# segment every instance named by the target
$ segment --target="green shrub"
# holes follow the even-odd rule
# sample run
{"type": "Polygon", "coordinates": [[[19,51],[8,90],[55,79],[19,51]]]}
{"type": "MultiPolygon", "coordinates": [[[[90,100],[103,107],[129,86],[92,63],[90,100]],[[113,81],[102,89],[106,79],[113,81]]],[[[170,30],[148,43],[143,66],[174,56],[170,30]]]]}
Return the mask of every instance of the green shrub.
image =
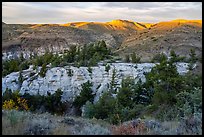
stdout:
{"type": "Polygon", "coordinates": [[[137,57],[135,52],[131,54],[131,57],[132,61],[131,59],[132,63],[140,63],[140,59],[141,59],[138,55],[137,57]]]}
{"type": "Polygon", "coordinates": [[[190,49],[189,57],[190,55],[190,57],[188,61],[190,63],[195,63],[198,59],[196,56],[195,49],[190,49]]]}
{"type": "Polygon", "coordinates": [[[68,69],[68,76],[71,77],[73,76],[73,71],[70,69],[68,69]]]}
{"type": "Polygon", "coordinates": [[[45,77],[47,69],[46,68],[46,64],[43,64],[39,74],[41,77],[45,77]]]}
{"type": "Polygon", "coordinates": [[[56,67],[60,65],[62,61],[61,59],[62,58],[56,55],[54,55],[52,61],[51,60],[52,67],[56,67]]]}
{"type": "Polygon", "coordinates": [[[12,93],[11,89],[6,88],[6,89],[2,96],[2,103],[7,100],[14,99],[12,97],[12,93]]]}
{"type": "Polygon", "coordinates": [[[160,105],[160,107],[158,109],[156,115],[155,113],[155,118],[161,121],[177,121],[178,119],[178,115],[179,113],[177,107],[174,105],[160,105]]]}
{"type": "Polygon", "coordinates": [[[146,108],[146,113],[148,113],[150,115],[157,110],[158,110],[159,106],[154,104],[151,104],[147,106],[146,106],[145,110],[146,108]]]}
{"type": "Polygon", "coordinates": [[[36,95],[31,95],[27,93],[21,96],[24,98],[27,100],[28,100],[28,105],[31,111],[35,111],[40,110],[43,106],[44,108],[45,109],[40,111],[42,111],[51,112],[49,113],[56,114],[63,114],[65,112],[66,108],[66,107],[65,103],[61,102],[61,98],[63,93],[59,88],[55,93],[51,95],[48,91],[47,96],[43,96],[38,94],[36,95]]]}
{"type": "Polygon", "coordinates": [[[160,93],[158,90],[156,93],[155,91],[153,98],[152,99],[152,103],[155,105],[170,104],[176,103],[175,102],[175,94],[173,93],[169,93],[164,91],[160,91],[160,93]]]}
{"type": "Polygon", "coordinates": [[[21,63],[19,67],[19,69],[25,70],[29,68],[29,64],[28,61],[25,61],[21,63]]]}
{"type": "Polygon", "coordinates": [[[119,105],[123,106],[124,107],[132,107],[132,105],[134,105],[133,99],[134,89],[134,79],[132,79],[128,77],[127,78],[122,80],[121,87],[119,90],[119,92],[117,94],[117,98],[119,105]]]}
{"type": "Polygon", "coordinates": [[[163,60],[167,60],[167,56],[163,53],[159,53],[155,55],[153,56],[155,57],[153,57],[151,62],[162,62],[163,60]]]}
{"type": "Polygon", "coordinates": [[[20,58],[19,58],[22,63],[25,59],[23,55],[23,53],[21,53],[20,56],[20,58]]]}
{"type": "Polygon", "coordinates": [[[87,101],[84,107],[84,114],[83,114],[85,118],[93,118],[95,113],[96,113],[95,110],[93,103],[92,103],[89,101],[87,101]]]}
{"type": "Polygon", "coordinates": [[[110,116],[108,115],[111,115],[115,107],[115,100],[109,92],[104,92],[102,96],[100,98],[98,102],[96,102],[96,104],[94,106],[95,114],[94,112],[94,117],[98,119],[106,119],[110,116]]]}
{"type": "Polygon", "coordinates": [[[19,119],[18,114],[15,110],[13,110],[8,114],[8,118],[12,126],[16,125],[19,119]]]}
{"type": "Polygon", "coordinates": [[[105,67],[105,71],[107,71],[107,73],[110,69],[110,65],[108,63],[105,67]]]}
{"type": "Polygon", "coordinates": [[[87,67],[89,68],[87,69],[89,73],[92,73],[92,68],[91,67],[87,67]]]}
{"type": "Polygon", "coordinates": [[[174,50],[171,50],[170,53],[170,61],[168,61],[172,63],[176,62],[185,61],[185,57],[177,55],[174,50]]]}
{"type": "Polygon", "coordinates": [[[21,63],[19,59],[12,59],[10,60],[2,61],[3,75],[4,76],[5,76],[13,72],[16,72],[20,70],[20,66],[19,68],[20,65],[18,64],[22,64],[21,63]]]}
{"type": "MultiPolygon", "coordinates": [[[[37,56],[36,59],[33,60],[34,65],[37,66],[42,66],[44,62],[43,57],[44,56],[37,56]]],[[[47,62],[46,61],[46,63],[47,63],[47,62]]]]}
{"type": "Polygon", "coordinates": [[[172,63],[172,59],[171,61],[164,60],[159,64],[152,68],[151,72],[149,72],[146,76],[146,84],[149,90],[152,88],[154,92],[153,98],[155,98],[154,101],[156,103],[169,103],[175,103],[175,95],[180,92],[183,88],[184,87],[182,83],[183,83],[182,80],[183,82],[182,76],[179,75],[176,68],[175,64],[172,63]],[[165,98],[162,98],[163,97],[165,98]]]}
{"type": "Polygon", "coordinates": [[[177,106],[180,111],[180,113],[182,117],[187,116],[187,117],[190,116],[195,113],[202,113],[202,88],[196,88],[194,89],[190,92],[182,92],[176,95],[177,102],[177,106]]]}
{"type": "Polygon", "coordinates": [[[79,96],[76,97],[73,103],[73,104],[78,110],[81,116],[81,112],[80,108],[88,101],[93,102],[94,98],[93,92],[91,88],[92,87],[92,83],[90,83],[90,81],[85,82],[87,83],[82,84],[82,89],[79,96]]]}
{"type": "Polygon", "coordinates": [[[107,47],[105,43],[105,41],[100,41],[93,43],[89,44],[77,49],[77,51],[73,50],[69,51],[65,54],[63,58],[65,62],[66,61],[71,63],[74,62],[79,62],[76,64],[75,65],[79,67],[82,66],[93,66],[97,65],[97,61],[98,62],[101,60],[109,58],[109,56],[111,53],[109,49],[107,47]]]}
{"type": "Polygon", "coordinates": [[[129,54],[126,54],[125,57],[125,62],[128,63],[130,62],[130,58],[129,54]]]}
{"type": "Polygon", "coordinates": [[[116,74],[116,69],[114,67],[112,74],[112,78],[110,83],[110,87],[111,91],[113,91],[115,93],[114,89],[116,84],[115,82],[116,74]]]}
{"type": "Polygon", "coordinates": [[[21,86],[22,82],[23,84],[24,79],[22,73],[22,69],[19,73],[19,77],[18,80],[21,86]]]}
{"type": "Polygon", "coordinates": [[[183,83],[182,81],[183,89],[182,91],[186,91],[189,92],[193,90],[195,88],[203,87],[202,86],[202,75],[197,75],[190,72],[188,73],[183,76],[182,77],[183,83]]]}
{"type": "Polygon", "coordinates": [[[59,114],[63,114],[63,113],[65,110],[65,106],[61,101],[61,97],[63,93],[59,88],[53,95],[52,93],[52,95],[48,93],[48,95],[49,96],[45,97],[45,105],[46,111],[47,109],[50,113],[55,114],[53,113],[59,114]]]}
{"type": "MultiPolygon", "coordinates": [[[[69,51],[65,52],[62,56],[55,55],[51,52],[47,52],[43,55],[39,56],[35,55],[30,57],[30,59],[25,59],[21,53],[21,55],[18,59],[14,59],[3,61],[2,62],[2,72],[3,76],[5,76],[12,72],[16,72],[20,70],[24,70],[29,68],[29,65],[34,65],[34,68],[37,68],[37,66],[43,66],[44,64],[47,65],[51,63],[51,67],[64,66],[69,64],[67,63],[73,63],[75,67],[76,66],[78,67],[83,66],[87,67],[88,66],[93,66],[97,65],[97,61],[98,62],[105,59],[109,59],[111,54],[110,48],[109,50],[104,40],[82,46],[81,48],[77,48],[76,46],[71,46],[69,51]]],[[[44,77],[44,72],[41,72],[41,77],[44,77]]]]}

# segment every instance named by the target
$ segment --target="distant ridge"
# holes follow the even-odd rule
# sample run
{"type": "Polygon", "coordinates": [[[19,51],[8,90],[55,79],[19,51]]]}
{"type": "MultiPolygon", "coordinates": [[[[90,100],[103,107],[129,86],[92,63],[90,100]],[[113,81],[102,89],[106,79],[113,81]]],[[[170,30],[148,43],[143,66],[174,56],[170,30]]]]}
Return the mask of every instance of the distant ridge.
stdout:
{"type": "Polygon", "coordinates": [[[202,20],[195,20],[177,19],[168,21],[164,21],[156,23],[155,23],[137,22],[129,20],[116,19],[109,22],[71,22],[63,24],[36,24],[31,26],[31,28],[33,28],[45,26],[56,26],[71,27],[75,28],[86,29],[95,30],[95,29],[99,31],[112,31],[119,30],[123,31],[132,30],[141,30],[152,27],[153,26],[157,24],[164,23],[197,23],[201,25],[202,25],[202,20]]]}
{"type": "Polygon", "coordinates": [[[104,40],[108,46],[116,53],[122,57],[126,54],[130,54],[134,52],[138,55],[142,57],[142,60],[149,60],[154,54],[162,52],[169,53],[170,49],[173,49],[182,56],[188,54],[190,48],[195,49],[198,54],[201,55],[202,49],[202,20],[194,20],[178,19],[167,21],[160,22],[156,23],[150,23],[140,22],[129,20],[116,19],[108,22],[70,22],[63,24],[6,24],[2,21],[2,50],[7,51],[27,50],[28,51],[43,52],[49,48],[49,50],[55,52],[67,50],[72,45],[80,46],[100,40],[104,40]]]}

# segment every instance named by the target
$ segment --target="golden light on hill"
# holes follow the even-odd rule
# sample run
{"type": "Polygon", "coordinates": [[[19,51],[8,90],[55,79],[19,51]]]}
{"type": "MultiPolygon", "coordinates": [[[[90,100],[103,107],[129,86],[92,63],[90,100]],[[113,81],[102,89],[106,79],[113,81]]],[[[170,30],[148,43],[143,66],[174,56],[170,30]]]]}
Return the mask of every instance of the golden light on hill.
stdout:
{"type": "Polygon", "coordinates": [[[32,26],[31,27],[31,28],[35,28],[45,26],[56,26],[71,27],[83,29],[95,29],[103,31],[103,30],[114,31],[116,30],[121,31],[125,31],[130,29],[135,30],[141,30],[155,26],[159,27],[161,29],[169,29],[177,26],[181,24],[194,24],[197,26],[202,27],[202,20],[191,20],[179,19],[168,21],[161,22],[157,23],[152,23],[136,22],[128,20],[123,20],[119,19],[117,20],[113,20],[109,22],[72,22],[64,24],[36,24],[32,26]]]}
{"type": "Polygon", "coordinates": [[[177,20],[172,20],[172,22],[186,23],[198,23],[202,24],[202,20],[191,20],[179,19],[175,19],[177,20]]]}

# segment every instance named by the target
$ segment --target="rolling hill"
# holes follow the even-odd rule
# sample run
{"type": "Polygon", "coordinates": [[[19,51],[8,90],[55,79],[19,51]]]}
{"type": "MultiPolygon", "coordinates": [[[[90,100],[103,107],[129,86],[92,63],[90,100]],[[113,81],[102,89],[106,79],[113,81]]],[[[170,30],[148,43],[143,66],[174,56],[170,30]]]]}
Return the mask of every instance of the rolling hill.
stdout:
{"type": "Polygon", "coordinates": [[[86,44],[100,40],[104,40],[111,49],[122,57],[126,54],[129,54],[135,52],[142,57],[142,60],[146,61],[150,59],[153,55],[159,52],[165,52],[167,55],[172,48],[179,54],[184,55],[188,54],[190,48],[195,49],[197,54],[201,55],[202,51],[202,20],[188,20],[180,19],[169,21],[154,23],[142,23],[126,20],[113,20],[109,22],[74,22],[63,24],[7,24],[2,22],[2,48],[3,52],[14,51],[22,51],[44,52],[48,49],[52,52],[62,52],[67,49],[73,45],[82,46],[86,44]]]}
{"type": "Polygon", "coordinates": [[[183,20],[174,20],[172,21],[166,22],[162,22],[152,25],[152,27],[138,31],[138,33],[133,35],[126,38],[121,45],[121,46],[116,52],[120,54],[127,54],[131,52],[135,52],[141,56],[143,57],[143,59],[147,60],[152,57],[155,53],[164,52],[168,54],[169,53],[171,49],[175,50],[177,54],[184,55],[188,54],[191,48],[195,49],[197,54],[201,56],[202,50],[202,26],[201,21],[183,20]]]}

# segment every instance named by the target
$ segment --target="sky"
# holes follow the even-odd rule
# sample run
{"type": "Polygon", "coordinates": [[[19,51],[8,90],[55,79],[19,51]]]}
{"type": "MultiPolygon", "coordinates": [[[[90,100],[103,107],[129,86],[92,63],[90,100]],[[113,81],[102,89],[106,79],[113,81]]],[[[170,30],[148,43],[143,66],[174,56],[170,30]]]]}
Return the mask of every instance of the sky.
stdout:
{"type": "Polygon", "coordinates": [[[202,2],[2,2],[2,21],[9,24],[41,24],[45,23],[56,24],[64,24],[70,22],[78,22],[82,21],[89,22],[108,22],[112,20],[121,19],[134,21],[139,22],[146,22],[153,23],[163,21],[167,21],[177,19],[202,19],[202,2]]]}

